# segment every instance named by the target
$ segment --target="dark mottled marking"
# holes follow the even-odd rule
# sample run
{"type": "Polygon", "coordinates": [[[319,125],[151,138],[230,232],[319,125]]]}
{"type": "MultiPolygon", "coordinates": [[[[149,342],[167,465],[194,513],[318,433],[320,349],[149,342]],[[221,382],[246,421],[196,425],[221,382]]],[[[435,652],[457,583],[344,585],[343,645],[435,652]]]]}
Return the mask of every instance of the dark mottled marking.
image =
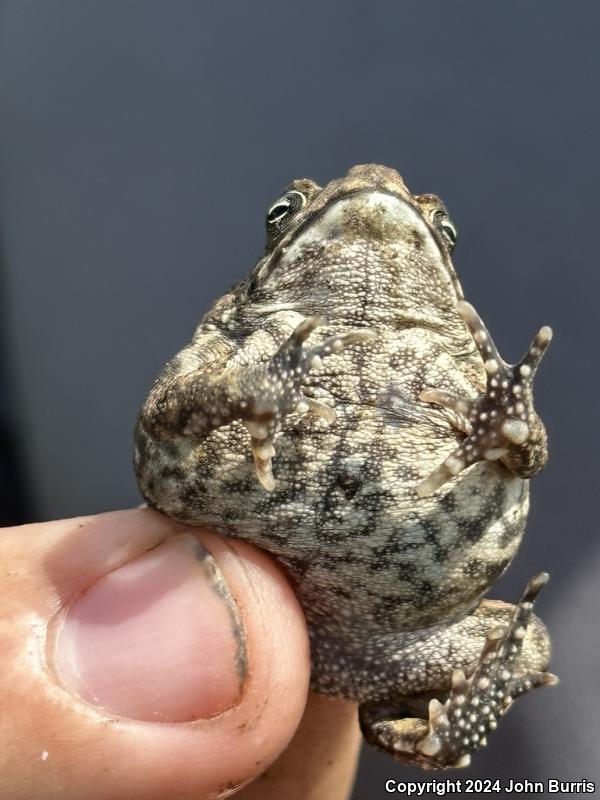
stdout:
{"type": "Polygon", "coordinates": [[[409,234],[409,240],[415,248],[418,251],[422,250],[425,244],[424,239],[421,233],[416,229],[412,229],[409,234]]]}
{"type": "Polygon", "coordinates": [[[442,509],[446,512],[450,514],[456,510],[456,500],[453,491],[449,491],[444,495],[440,497],[439,503],[442,509]]]}
{"type": "Polygon", "coordinates": [[[297,581],[301,579],[310,567],[310,561],[305,558],[293,556],[280,557],[280,559],[295,581],[297,581]]]}
{"type": "Polygon", "coordinates": [[[327,515],[321,514],[319,518],[319,526],[316,538],[321,542],[331,544],[338,544],[342,542],[347,541],[352,538],[352,534],[342,528],[339,524],[340,517],[336,512],[332,511],[327,515]]]}
{"type": "Polygon", "coordinates": [[[198,507],[201,509],[206,508],[210,501],[206,488],[206,483],[200,480],[196,475],[194,481],[189,483],[184,484],[180,491],[182,502],[185,506],[191,508],[198,507]]]}
{"type": "Polygon", "coordinates": [[[522,520],[518,519],[514,524],[506,524],[504,525],[500,536],[498,540],[499,547],[504,549],[521,536],[523,525],[522,520]]]}
{"type": "Polygon", "coordinates": [[[182,484],[186,477],[186,474],[182,466],[175,462],[167,462],[160,468],[160,475],[163,480],[172,479],[182,484]]]}
{"type": "Polygon", "coordinates": [[[335,571],[339,569],[341,565],[348,564],[359,564],[363,561],[360,556],[350,551],[346,551],[345,553],[335,554],[328,554],[324,553],[320,555],[319,562],[319,566],[327,570],[335,571]]]}
{"type": "Polygon", "coordinates": [[[415,571],[415,567],[414,563],[406,562],[394,562],[393,567],[395,573],[399,581],[407,582],[414,578],[415,571]]]}
{"type": "Polygon", "coordinates": [[[332,588],[332,593],[337,597],[341,599],[347,600],[351,599],[353,594],[351,590],[347,588],[341,586],[337,586],[332,588]]]}
{"type": "Polygon", "coordinates": [[[395,596],[390,597],[380,597],[378,602],[375,607],[373,613],[374,619],[381,624],[390,624],[391,627],[396,621],[399,599],[395,596]]]}
{"type": "Polygon", "coordinates": [[[423,532],[425,541],[432,546],[435,561],[440,564],[446,561],[449,551],[449,544],[442,545],[440,541],[442,534],[441,526],[436,522],[430,519],[418,516],[418,523],[420,528],[423,532]]]}
{"type": "Polygon", "coordinates": [[[179,443],[182,439],[176,438],[174,439],[165,441],[162,445],[165,454],[171,458],[175,458],[179,457],[179,443]]]}
{"type": "Polygon", "coordinates": [[[492,493],[492,496],[490,501],[492,508],[496,511],[501,510],[505,507],[506,503],[506,491],[507,493],[506,485],[504,481],[498,481],[492,493]]]}
{"type": "Polygon", "coordinates": [[[490,520],[490,516],[485,510],[482,514],[472,518],[458,518],[459,529],[461,532],[461,538],[471,543],[474,543],[480,540],[486,532],[490,520]]]}
{"type": "Polygon", "coordinates": [[[254,487],[254,482],[255,478],[252,474],[247,476],[228,480],[222,483],[224,493],[228,495],[233,495],[246,496],[254,487]]]}
{"type": "Polygon", "coordinates": [[[426,609],[431,606],[438,592],[434,586],[430,581],[425,580],[419,582],[417,590],[414,597],[414,602],[419,608],[426,609]]]}
{"type": "Polygon", "coordinates": [[[352,499],[356,494],[362,485],[362,481],[357,477],[344,472],[341,472],[337,477],[337,484],[342,490],[347,500],[352,499]]]}

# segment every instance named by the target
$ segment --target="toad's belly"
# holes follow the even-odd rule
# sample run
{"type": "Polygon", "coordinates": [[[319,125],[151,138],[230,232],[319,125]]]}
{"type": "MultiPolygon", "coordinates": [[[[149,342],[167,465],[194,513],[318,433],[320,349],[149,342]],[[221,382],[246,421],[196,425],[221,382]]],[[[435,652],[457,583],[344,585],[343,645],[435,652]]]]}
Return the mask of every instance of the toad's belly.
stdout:
{"type": "Polygon", "coordinates": [[[257,481],[249,453],[248,434],[239,422],[211,434],[200,445],[181,439],[157,444],[138,431],[136,468],[140,485],[150,505],[177,519],[193,524],[206,524],[234,537],[243,538],[275,554],[290,571],[311,627],[319,629],[322,620],[331,633],[332,620],[340,635],[358,626],[367,638],[372,633],[414,629],[462,612],[481,596],[510,562],[521,540],[528,507],[528,482],[514,476],[498,463],[478,463],[430,497],[418,498],[414,486],[450,453],[458,438],[452,430],[432,432],[427,424],[398,425],[379,414],[358,413],[353,420],[347,416],[328,427],[316,418],[289,425],[276,440],[275,491],[267,492],[257,481]]]}

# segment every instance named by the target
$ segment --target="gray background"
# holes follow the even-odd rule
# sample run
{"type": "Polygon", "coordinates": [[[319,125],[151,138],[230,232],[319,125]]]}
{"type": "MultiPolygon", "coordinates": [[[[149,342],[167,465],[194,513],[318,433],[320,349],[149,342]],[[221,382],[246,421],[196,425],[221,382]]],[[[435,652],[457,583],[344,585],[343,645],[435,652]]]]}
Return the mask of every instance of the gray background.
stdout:
{"type": "MultiPolygon", "coordinates": [[[[5,350],[31,496],[28,518],[47,518],[103,511],[140,502],[130,465],[131,430],[138,405],[165,360],[184,343],[209,302],[248,271],[263,248],[263,211],[291,178],[307,175],[326,182],[356,163],[374,161],[397,167],[415,191],[440,193],[460,230],[455,261],[467,295],[486,320],[506,358],[516,360],[539,325],[551,323],[557,334],[537,380],[537,402],[551,436],[551,464],[533,484],[533,508],[523,548],[493,594],[513,600],[530,574],[544,567],[554,576],[538,606],[556,641],[553,665],[563,683],[519,701],[488,747],[460,777],[599,779],[600,725],[597,700],[600,547],[596,535],[599,436],[597,348],[598,297],[600,6],[592,2],[244,2],[34,2],[12,0],[0,9],[0,215],[3,242],[5,350]]],[[[430,777],[371,752],[363,754],[355,798],[384,797],[384,778],[430,777]]]]}

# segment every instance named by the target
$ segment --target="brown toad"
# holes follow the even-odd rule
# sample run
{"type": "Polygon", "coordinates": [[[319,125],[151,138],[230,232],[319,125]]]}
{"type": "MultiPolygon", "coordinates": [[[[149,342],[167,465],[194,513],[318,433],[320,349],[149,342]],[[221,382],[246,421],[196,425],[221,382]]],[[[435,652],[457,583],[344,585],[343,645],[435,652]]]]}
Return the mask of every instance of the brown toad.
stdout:
{"type": "Polygon", "coordinates": [[[309,179],[295,181],[267,213],[267,250],[248,279],[236,285],[205,314],[190,343],[166,366],[142,408],[136,432],[135,466],[141,489],[150,506],[187,523],[208,525],[269,550],[288,568],[307,616],[312,647],[314,690],[359,701],[361,726],[367,741],[403,760],[432,768],[464,765],[518,694],[556,679],[546,672],[550,643],[543,624],[531,614],[532,603],[547,576],[533,578],[518,605],[480,599],[515,556],[528,511],[528,480],[547,459],[545,430],[532,405],[532,377],[552,335],[542,327],[521,363],[513,367],[504,363],[480,318],[464,298],[450,258],[457,234],[441,201],[433,195],[413,196],[395,170],[366,164],[322,188],[309,179]]]}

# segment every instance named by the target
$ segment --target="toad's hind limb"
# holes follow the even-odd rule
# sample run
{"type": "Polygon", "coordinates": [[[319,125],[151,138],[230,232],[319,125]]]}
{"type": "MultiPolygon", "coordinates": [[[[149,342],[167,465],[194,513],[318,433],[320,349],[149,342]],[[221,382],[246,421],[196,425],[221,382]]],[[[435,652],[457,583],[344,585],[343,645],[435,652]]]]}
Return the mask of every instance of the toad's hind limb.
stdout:
{"type": "Polygon", "coordinates": [[[459,446],[430,474],[417,487],[417,494],[422,497],[431,495],[445,483],[465,469],[482,460],[500,460],[515,474],[527,478],[538,472],[547,462],[547,441],[545,429],[533,406],[532,385],[536,370],[552,338],[552,330],[547,326],[542,327],[534,339],[523,359],[516,365],[509,365],[501,357],[485,325],[473,307],[462,300],[457,307],[466,324],[483,359],[487,377],[486,392],[473,400],[456,396],[448,392],[431,388],[420,393],[420,400],[440,405],[453,411],[456,416],[455,426],[467,435],[459,446]]]}
{"type": "MultiPolygon", "coordinates": [[[[521,599],[509,616],[506,608],[487,600],[455,630],[450,627],[438,634],[436,658],[441,650],[454,651],[446,637],[452,636],[472,647],[473,636],[486,636],[475,666],[468,670],[456,669],[448,662],[446,698],[442,703],[430,688],[420,693],[383,702],[370,701],[362,704],[359,712],[362,732],[369,743],[405,762],[433,769],[467,766],[470,761],[469,755],[485,745],[487,735],[497,727],[498,722],[519,695],[537,687],[557,683],[556,676],[543,671],[548,661],[549,644],[547,635],[540,622],[532,616],[533,602],[549,576],[541,572],[529,582],[521,599]],[[499,621],[499,615],[504,617],[505,627],[493,626],[484,631],[481,625],[499,621]],[[423,718],[411,715],[416,712],[423,712],[423,718]]],[[[428,642],[423,651],[430,649],[428,642]]]]}
{"type": "MultiPolygon", "coordinates": [[[[303,319],[275,353],[268,359],[249,359],[242,365],[232,367],[212,365],[210,369],[199,367],[195,370],[180,372],[175,359],[166,376],[155,385],[141,413],[139,423],[151,436],[162,440],[178,436],[200,439],[211,431],[241,419],[248,430],[257,477],[266,490],[272,490],[275,486],[271,461],[275,455],[274,438],[284,418],[292,412],[317,414],[330,423],[335,420],[335,411],[323,403],[303,395],[302,384],[307,375],[326,358],[350,346],[372,340],[375,334],[367,329],[357,329],[329,337],[311,347],[304,344],[315,329],[325,324],[323,317],[314,316],[303,319]]],[[[191,348],[190,358],[195,358],[195,342],[191,348]]]]}

